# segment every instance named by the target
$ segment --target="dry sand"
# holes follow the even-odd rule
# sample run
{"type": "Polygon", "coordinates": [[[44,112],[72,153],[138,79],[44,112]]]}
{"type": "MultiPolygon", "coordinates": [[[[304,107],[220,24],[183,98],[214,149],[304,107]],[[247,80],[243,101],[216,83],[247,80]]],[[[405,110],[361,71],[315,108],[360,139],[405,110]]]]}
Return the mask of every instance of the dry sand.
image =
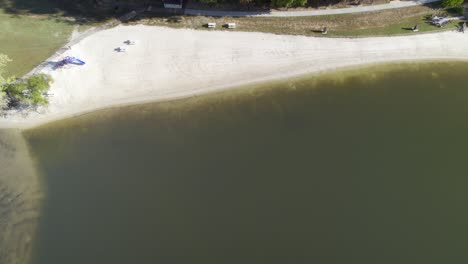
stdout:
{"type": "Polygon", "coordinates": [[[137,26],[121,26],[99,32],[86,38],[72,47],[64,56],[75,56],[87,62],[85,66],[68,66],[60,70],[44,69],[56,79],[51,88],[53,94],[48,107],[32,113],[27,116],[16,114],[0,119],[0,127],[10,127],[27,128],[63,118],[111,106],[172,99],[191,96],[229,88],[253,82],[283,78],[306,73],[310,73],[364,64],[398,61],[412,61],[424,59],[468,59],[468,34],[450,32],[396,37],[352,38],[318,38],[298,36],[288,36],[258,33],[215,31],[211,32],[185,29],[174,29],[139,25],[137,26]],[[128,39],[137,40],[137,45],[128,46],[127,52],[121,53],[114,51],[128,39]]]}

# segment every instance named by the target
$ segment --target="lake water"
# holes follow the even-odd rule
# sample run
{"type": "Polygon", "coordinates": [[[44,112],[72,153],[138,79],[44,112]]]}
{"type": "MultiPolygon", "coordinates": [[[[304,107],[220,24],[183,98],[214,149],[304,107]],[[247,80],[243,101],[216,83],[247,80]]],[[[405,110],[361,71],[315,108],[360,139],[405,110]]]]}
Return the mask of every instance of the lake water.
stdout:
{"type": "Polygon", "coordinates": [[[23,133],[30,155],[28,164],[16,167],[36,169],[44,196],[31,201],[43,201],[36,234],[30,244],[33,264],[201,263],[205,264],[274,263],[468,263],[468,63],[427,63],[384,66],[343,71],[325,75],[295,79],[222,93],[170,102],[106,110],[54,123],[23,133]]]}
{"type": "Polygon", "coordinates": [[[44,189],[41,183],[25,141],[20,132],[15,130],[0,130],[0,264],[16,264],[29,263],[38,221],[41,208],[41,203],[44,197],[44,189]]]}

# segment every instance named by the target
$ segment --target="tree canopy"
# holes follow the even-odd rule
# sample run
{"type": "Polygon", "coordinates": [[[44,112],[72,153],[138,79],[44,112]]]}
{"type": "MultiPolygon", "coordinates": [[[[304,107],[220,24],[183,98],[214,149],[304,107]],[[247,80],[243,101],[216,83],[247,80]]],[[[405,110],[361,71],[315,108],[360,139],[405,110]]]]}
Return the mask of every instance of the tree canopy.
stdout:
{"type": "Polygon", "coordinates": [[[49,90],[52,79],[50,75],[44,74],[38,74],[32,76],[25,80],[14,80],[10,78],[10,80],[5,82],[2,86],[3,93],[8,99],[10,107],[15,107],[19,105],[32,105],[34,106],[47,104],[49,100],[43,95],[49,90]]]}
{"type": "Polygon", "coordinates": [[[442,0],[442,6],[448,8],[459,7],[463,4],[464,0],[442,0]]]}
{"type": "Polygon", "coordinates": [[[36,74],[24,80],[18,80],[13,76],[8,78],[4,76],[6,64],[12,60],[5,55],[0,53],[0,107],[15,107],[19,105],[34,105],[34,106],[47,104],[48,102],[47,98],[44,94],[49,90],[51,81],[53,81],[51,76],[46,74],[36,74]]]}
{"type": "Polygon", "coordinates": [[[307,0],[271,0],[272,4],[277,7],[287,7],[285,8],[294,7],[305,6],[307,2],[307,0]]]}
{"type": "MultiPolygon", "coordinates": [[[[162,0],[107,0],[105,1],[87,0],[12,0],[4,1],[0,0],[0,7],[13,14],[23,13],[38,14],[54,14],[61,13],[67,16],[73,16],[82,19],[84,18],[93,20],[94,19],[99,20],[114,16],[116,12],[125,11],[126,7],[152,5],[156,6],[161,5],[162,0]],[[113,7],[109,11],[106,7],[113,7]]],[[[192,0],[195,2],[213,5],[221,4],[234,5],[241,7],[244,5],[256,5],[263,8],[268,7],[274,8],[279,7],[314,6],[327,6],[331,4],[335,4],[341,2],[345,3],[347,0],[192,0]]]]}

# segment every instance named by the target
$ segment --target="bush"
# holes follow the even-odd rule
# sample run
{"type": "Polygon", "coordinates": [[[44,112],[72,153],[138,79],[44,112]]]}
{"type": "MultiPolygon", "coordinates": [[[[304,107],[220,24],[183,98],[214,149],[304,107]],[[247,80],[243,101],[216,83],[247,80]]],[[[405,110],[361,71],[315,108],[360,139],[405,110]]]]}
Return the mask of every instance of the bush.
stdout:
{"type": "Polygon", "coordinates": [[[43,105],[48,103],[47,99],[43,94],[48,91],[50,87],[52,80],[51,76],[44,74],[37,74],[27,79],[22,81],[10,82],[4,85],[3,88],[4,91],[9,98],[10,102],[14,102],[15,105],[22,103],[30,104],[35,105],[43,105]]]}
{"type": "Polygon", "coordinates": [[[200,2],[205,4],[209,4],[213,5],[218,3],[218,0],[199,0],[200,2]]]}
{"type": "Polygon", "coordinates": [[[26,80],[26,82],[27,86],[30,91],[34,91],[43,92],[41,93],[47,92],[50,87],[51,80],[51,76],[44,74],[36,74],[38,75],[34,75],[26,80]]]}
{"type": "Polygon", "coordinates": [[[460,6],[456,6],[458,7],[454,7],[449,10],[449,12],[451,12],[457,15],[463,15],[464,11],[464,7],[460,6]]]}
{"type": "Polygon", "coordinates": [[[442,0],[442,6],[446,8],[456,7],[460,7],[463,4],[464,0],[442,0]]]}
{"type": "Polygon", "coordinates": [[[305,6],[307,2],[307,0],[272,0],[272,4],[277,7],[285,7],[287,8],[292,7],[305,6]]]}

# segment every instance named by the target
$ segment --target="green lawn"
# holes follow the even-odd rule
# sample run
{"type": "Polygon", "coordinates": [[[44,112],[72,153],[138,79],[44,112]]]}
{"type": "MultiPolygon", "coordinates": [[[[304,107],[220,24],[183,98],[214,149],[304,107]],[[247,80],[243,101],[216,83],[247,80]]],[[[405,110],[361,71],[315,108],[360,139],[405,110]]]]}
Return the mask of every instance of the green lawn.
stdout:
{"type": "MultiPolygon", "coordinates": [[[[430,25],[428,19],[431,15],[440,14],[456,15],[444,10],[435,11],[433,8],[439,8],[437,3],[430,6],[417,6],[364,13],[322,16],[308,17],[244,17],[240,18],[230,17],[222,17],[182,16],[175,19],[175,17],[152,17],[140,20],[132,23],[143,23],[151,25],[160,25],[179,28],[191,28],[205,30],[211,30],[203,26],[209,22],[216,22],[220,25],[232,22],[237,24],[236,31],[266,32],[269,33],[314,36],[323,36],[320,31],[324,27],[328,27],[328,37],[352,37],[383,36],[413,34],[418,34],[409,29],[417,23],[420,27],[419,33],[449,30],[456,30],[461,21],[454,21],[442,28],[430,25]]],[[[228,30],[220,27],[219,26],[217,30],[228,30]]]]}
{"type": "Polygon", "coordinates": [[[7,75],[21,76],[28,72],[50,56],[57,50],[66,43],[74,28],[73,23],[68,23],[63,20],[58,20],[50,16],[42,15],[15,15],[6,13],[0,8],[0,52],[8,55],[13,61],[7,67],[7,75]]]}
{"type": "Polygon", "coordinates": [[[383,36],[394,35],[417,34],[409,29],[418,23],[419,27],[419,32],[430,32],[450,30],[457,30],[459,27],[460,20],[453,21],[441,28],[431,25],[426,17],[431,14],[430,13],[423,15],[411,16],[404,18],[397,22],[373,27],[357,29],[348,28],[344,30],[337,29],[329,35],[336,36],[383,36]]]}

